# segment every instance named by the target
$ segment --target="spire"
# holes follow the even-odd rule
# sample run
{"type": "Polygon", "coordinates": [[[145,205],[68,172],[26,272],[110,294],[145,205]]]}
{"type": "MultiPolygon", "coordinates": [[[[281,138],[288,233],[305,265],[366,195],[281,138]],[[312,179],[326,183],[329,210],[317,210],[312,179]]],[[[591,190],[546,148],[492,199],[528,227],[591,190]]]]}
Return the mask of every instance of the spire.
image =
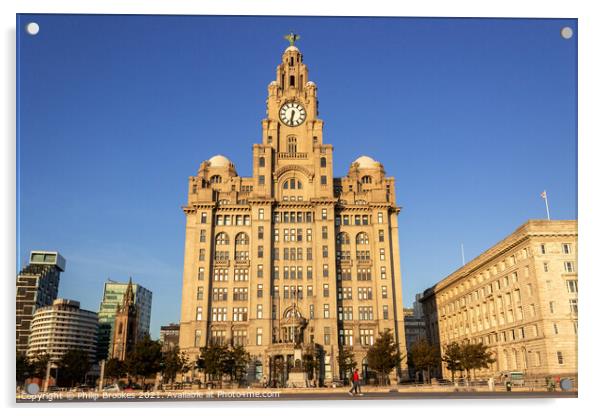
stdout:
{"type": "Polygon", "coordinates": [[[123,300],[123,306],[129,305],[133,305],[134,303],[134,296],[131,276],[130,276],[127,288],[126,289],[123,300]]]}

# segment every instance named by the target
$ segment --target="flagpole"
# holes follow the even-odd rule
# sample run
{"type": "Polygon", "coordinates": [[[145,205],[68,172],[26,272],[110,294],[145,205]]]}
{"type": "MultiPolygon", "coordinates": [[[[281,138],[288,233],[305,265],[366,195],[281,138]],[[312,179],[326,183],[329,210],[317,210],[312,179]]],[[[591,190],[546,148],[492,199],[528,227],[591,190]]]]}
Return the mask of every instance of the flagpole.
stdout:
{"type": "Polygon", "coordinates": [[[544,191],[542,194],[542,196],[545,202],[546,208],[547,218],[549,222],[550,219],[550,215],[548,201],[547,197],[547,193],[544,189],[544,191]]]}

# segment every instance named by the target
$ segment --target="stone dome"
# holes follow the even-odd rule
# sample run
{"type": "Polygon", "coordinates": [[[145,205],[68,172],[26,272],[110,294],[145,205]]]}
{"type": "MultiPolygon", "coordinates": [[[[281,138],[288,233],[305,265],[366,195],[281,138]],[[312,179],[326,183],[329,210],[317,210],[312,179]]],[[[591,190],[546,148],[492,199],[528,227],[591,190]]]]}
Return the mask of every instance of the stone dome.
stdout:
{"type": "Polygon", "coordinates": [[[366,168],[379,168],[380,164],[380,163],[371,158],[371,157],[363,155],[356,159],[352,164],[358,164],[359,169],[366,168]]]}
{"type": "Polygon", "coordinates": [[[211,157],[208,161],[211,167],[225,167],[234,166],[232,162],[226,157],[222,155],[216,155],[212,157],[211,157]]]}
{"type": "Polygon", "coordinates": [[[298,48],[296,46],[292,45],[286,48],[285,53],[290,51],[299,52],[300,52],[298,48]]]}
{"type": "Polygon", "coordinates": [[[308,81],[306,84],[306,86],[311,86],[315,87],[317,85],[312,81],[308,81]]]}

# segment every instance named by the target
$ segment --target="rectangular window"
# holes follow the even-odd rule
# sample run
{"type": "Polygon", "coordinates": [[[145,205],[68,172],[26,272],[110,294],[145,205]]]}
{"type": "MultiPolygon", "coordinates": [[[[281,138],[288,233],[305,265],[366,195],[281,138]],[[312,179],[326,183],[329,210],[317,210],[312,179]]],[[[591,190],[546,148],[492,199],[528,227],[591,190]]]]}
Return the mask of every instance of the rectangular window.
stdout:
{"type": "Polygon", "coordinates": [[[206,224],[207,222],[207,213],[203,212],[202,214],[201,212],[201,222],[202,224],[206,224]]]}
{"type": "Polygon", "coordinates": [[[257,298],[262,298],[263,296],[263,284],[258,284],[257,287],[257,298]]]}
{"type": "Polygon", "coordinates": [[[381,212],[379,212],[377,218],[379,219],[377,220],[379,224],[382,224],[384,222],[383,219],[383,213],[381,212]]]}
{"type": "Polygon", "coordinates": [[[264,228],[263,226],[259,226],[258,229],[258,239],[261,240],[264,238],[264,228]]]}
{"type": "Polygon", "coordinates": [[[263,220],[264,218],[264,209],[262,208],[261,207],[258,211],[258,218],[259,220],[263,220]]]}
{"type": "Polygon", "coordinates": [[[326,185],[327,183],[327,177],[323,175],[322,175],[320,179],[321,186],[322,185],[326,185]]]}
{"type": "Polygon", "coordinates": [[[259,278],[263,278],[263,264],[259,264],[258,266],[257,264],[257,277],[259,278]]]}
{"type": "Polygon", "coordinates": [[[258,247],[258,258],[263,258],[263,252],[264,254],[263,246],[261,245],[259,246],[258,247]]]}
{"type": "Polygon", "coordinates": [[[329,304],[324,304],[323,307],[323,317],[326,318],[330,318],[330,311],[329,304]]]}
{"type": "Polygon", "coordinates": [[[197,322],[198,321],[202,320],[202,307],[197,307],[196,318],[197,322]]]}
{"type": "Polygon", "coordinates": [[[382,299],[387,299],[388,295],[387,288],[387,286],[382,286],[381,289],[381,295],[382,299]]]}
{"type": "Polygon", "coordinates": [[[383,305],[383,319],[389,319],[389,314],[388,305],[383,305]]]}
{"type": "Polygon", "coordinates": [[[198,270],[198,280],[204,280],[205,274],[205,268],[203,267],[199,267],[198,270]]]}
{"type": "Polygon", "coordinates": [[[567,289],[569,293],[577,293],[578,291],[577,280],[567,280],[566,283],[567,285],[567,289]]]}
{"type": "Polygon", "coordinates": [[[313,297],[313,286],[309,285],[308,287],[307,285],[307,297],[309,298],[313,297]]]}
{"type": "Polygon", "coordinates": [[[329,297],[329,286],[328,284],[324,284],[323,287],[323,297],[329,297]]]}
{"type": "Polygon", "coordinates": [[[382,248],[380,250],[380,260],[385,260],[385,250],[386,249],[382,248]]]}
{"type": "Polygon", "coordinates": [[[562,245],[562,249],[564,254],[571,254],[571,245],[567,243],[563,243],[562,245]]]}
{"type": "Polygon", "coordinates": [[[322,249],[322,257],[324,258],[328,258],[328,246],[323,246],[322,249]]]}
{"type": "Polygon", "coordinates": [[[564,363],[563,355],[561,351],[557,351],[557,357],[558,363],[559,365],[563,365],[564,363]]]}
{"type": "Polygon", "coordinates": [[[549,263],[544,262],[543,265],[543,270],[544,272],[548,272],[549,271],[548,264],[549,263]]]}
{"type": "Polygon", "coordinates": [[[574,264],[572,261],[567,261],[565,262],[564,263],[564,268],[565,272],[569,273],[573,273],[575,271],[574,264]]]}
{"type": "Polygon", "coordinates": [[[310,280],[313,278],[313,268],[310,266],[308,266],[307,269],[307,279],[310,280]]]}
{"type": "MultiPolygon", "coordinates": [[[[331,334],[330,327],[324,327],[324,345],[330,345],[331,334]]],[[[310,307],[312,306],[314,305],[310,305],[310,307]]]]}
{"type": "Polygon", "coordinates": [[[263,306],[262,304],[258,304],[256,307],[256,311],[257,319],[262,319],[263,317],[263,306]]]}
{"type": "Polygon", "coordinates": [[[203,300],[204,292],[204,288],[203,286],[199,286],[197,289],[197,300],[203,300]]]}
{"type": "Polygon", "coordinates": [[[201,330],[197,329],[195,332],[194,346],[196,347],[200,347],[201,346],[202,334],[201,330]]]}
{"type": "Polygon", "coordinates": [[[325,264],[323,266],[323,277],[328,277],[328,266],[329,265],[325,264]]]}
{"type": "Polygon", "coordinates": [[[379,230],[378,232],[378,236],[379,242],[383,242],[385,241],[384,236],[384,230],[379,230]]]}
{"type": "Polygon", "coordinates": [[[322,229],[322,239],[327,239],[328,237],[328,228],[327,226],[323,226],[322,229]]]}
{"type": "Polygon", "coordinates": [[[263,175],[259,175],[259,178],[258,183],[261,187],[261,185],[265,185],[265,176],[263,175]]]}
{"type": "Polygon", "coordinates": [[[545,244],[540,244],[540,250],[541,254],[546,254],[546,249],[545,244]]]}
{"type": "Polygon", "coordinates": [[[206,242],[206,230],[200,230],[200,234],[199,239],[200,242],[206,242]]]}
{"type": "Polygon", "coordinates": [[[569,305],[571,313],[576,314],[578,313],[578,303],[577,299],[570,299],[569,301],[569,305]]]}
{"type": "Polygon", "coordinates": [[[549,303],[549,307],[550,313],[554,313],[554,301],[550,301],[549,303]]]}
{"type": "Polygon", "coordinates": [[[262,344],[263,329],[261,328],[257,328],[256,333],[256,345],[261,346],[262,344]]]}
{"type": "Polygon", "coordinates": [[[306,232],[306,240],[307,242],[311,242],[312,240],[312,229],[308,228],[306,232]]]}
{"type": "Polygon", "coordinates": [[[322,209],[321,214],[321,216],[322,220],[326,220],[327,218],[327,209],[322,209]]]}

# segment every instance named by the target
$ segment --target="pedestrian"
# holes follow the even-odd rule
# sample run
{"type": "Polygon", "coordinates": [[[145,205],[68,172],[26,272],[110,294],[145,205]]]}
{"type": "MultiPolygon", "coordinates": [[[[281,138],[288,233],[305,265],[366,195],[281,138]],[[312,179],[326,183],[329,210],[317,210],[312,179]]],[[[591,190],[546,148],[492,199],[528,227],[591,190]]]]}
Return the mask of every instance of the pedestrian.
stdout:
{"type": "Polygon", "coordinates": [[[352,396],[356,394],[363,396],[361,392],[360,384],[360,380],[359,373],[357,368],[355,368],[355,369],[352,376],[352,387],[349,391],[348,394],[352,396]]]}

